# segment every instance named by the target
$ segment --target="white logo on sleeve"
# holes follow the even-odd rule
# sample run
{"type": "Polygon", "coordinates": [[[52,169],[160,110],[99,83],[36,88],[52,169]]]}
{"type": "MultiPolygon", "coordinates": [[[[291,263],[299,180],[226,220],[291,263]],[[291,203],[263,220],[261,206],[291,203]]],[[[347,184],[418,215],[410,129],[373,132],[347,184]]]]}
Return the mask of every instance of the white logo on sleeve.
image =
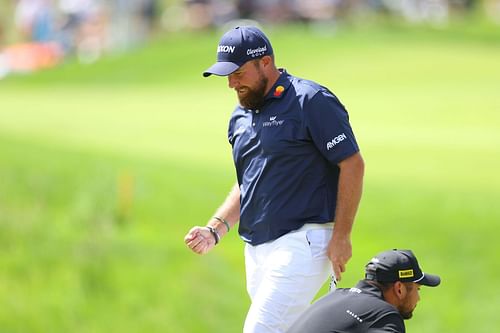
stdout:
{"type": "Polygon", "coordinates": [[[356,320],[361,323],[364,321],[356,314],[352,311],[350,310],[346,310],[346,313],[353,317],[356,320]]]}
{"type": "Polygon", "coordinates": [[[343,133],[334,138],[330,141],[327,142],[326,145],[327,150],[333,149],[335,146],[346,139],[347,139],[347,136],[344,134],[346,133],[343,133]]]}

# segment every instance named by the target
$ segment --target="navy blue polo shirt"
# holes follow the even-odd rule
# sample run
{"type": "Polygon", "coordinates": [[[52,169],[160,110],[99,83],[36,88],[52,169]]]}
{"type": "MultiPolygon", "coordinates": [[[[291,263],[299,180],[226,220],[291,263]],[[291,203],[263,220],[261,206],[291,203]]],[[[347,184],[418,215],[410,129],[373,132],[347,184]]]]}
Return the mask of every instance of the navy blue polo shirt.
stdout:
{"type": "Polygon", "coordinates": [[[241,209],[240,214],[239,233],[243,240],[253,245],[257,245],[277,238],[308,223],[325,223],[334,221],[336,204],[339,172],[338,163],[359,151],[349,120],[348,113],[335,95],[326,88],[313,82],[295,77],[282,70],[281,75],[266,97],[265,105],[259,110],[246,109],[239,106],[235,109],[230,119],[228,135],[232,150],[241,195],[240,199],[241,209]]]}

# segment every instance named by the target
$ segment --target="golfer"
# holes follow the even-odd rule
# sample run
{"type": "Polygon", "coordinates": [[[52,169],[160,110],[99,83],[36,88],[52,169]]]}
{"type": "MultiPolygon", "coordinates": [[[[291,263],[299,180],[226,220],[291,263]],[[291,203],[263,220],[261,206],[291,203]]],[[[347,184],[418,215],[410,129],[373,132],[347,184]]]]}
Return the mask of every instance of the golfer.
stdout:
{"type": "Polygon", "coordinates": [[[389,250],[376,255],[365,267],[365,279],[360,281],[354,288],[346,288],[338,289],[322,298],[309,307],[307,311],[294,323],[287,333],[325,333],[336,332],[369,333],[384,332],[405,333],[404,320],[410,319],[417,304],[420,299],[419,290],[422,285],[434,287],[440,284],[440,277],[423,273],[414,254],[409,250],[389,250]]]}
{"type": "MultiPolygon", "coordinates": [[[[228,139],[231,144],[238,182],[206,226],[193,227],[184,238],[187,246],[198,254],[206,254],[239,222],[238,233],[245,243],[245,257],[247,288],[252,302],[246,318],[243,331],[247,333],[282,333],[306,309],[324,282],[332,275],[338,280],[352,254],[351,230],[361,196],[364,164],[345,109],[337,97],[328,89],[316,83],[293,76],[284,69],[277,69],[271,43],[260,29],[250,26],[241,26],[230,30],[223,35],[217,48],[217,62],[203,73],[204,76],[216,75],[228,77],[228,86],[235,91],[239,101],[229,121],[228,139]]],[[[307,52],[298,43],[297,50],[307,56],[307,52]]]]}

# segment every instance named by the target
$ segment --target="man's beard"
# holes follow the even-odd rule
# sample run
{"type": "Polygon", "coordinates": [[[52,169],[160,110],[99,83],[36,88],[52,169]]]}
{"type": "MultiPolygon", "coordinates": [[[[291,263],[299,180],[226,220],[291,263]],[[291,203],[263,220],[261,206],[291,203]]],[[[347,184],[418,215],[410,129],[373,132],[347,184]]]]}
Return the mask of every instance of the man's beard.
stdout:
{"type": "Polygon", "coordinates": [[[408,303],[408,299],[406,299],[404,303],[400,305],[398,309],[402,317],[406,320],[412,318],[413,314],[414,309],[415,311],[415,306],[412,308],[411,309],[408,303]]]}
{"type": "Polygon", "coordinates": [[[400,310],[400,313],[403,318],[403,319],[407,320],[411,318],[412,318],[413,314],[413,310],[411,311],[407,311],[401,312],[400,310]]]}
{"type": "Polygon", "coordinates": [[[247,93],[243,96],[238,96],[239,101],[241,106],[248,109],[259,109],[264,105],[265,99],[266,88],[268,83],[268,79],[261,73],[260,73],[257,87],[253,89],[249,87],[244,87],[247,89],[247,93]]]}

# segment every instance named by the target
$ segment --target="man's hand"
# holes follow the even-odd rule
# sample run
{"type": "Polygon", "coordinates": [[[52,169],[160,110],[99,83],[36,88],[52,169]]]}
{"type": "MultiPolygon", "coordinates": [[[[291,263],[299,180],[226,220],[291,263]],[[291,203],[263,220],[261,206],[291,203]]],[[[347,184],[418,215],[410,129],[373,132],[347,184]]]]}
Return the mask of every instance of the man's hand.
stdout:
{"type": "Polygon", "coordinates": [[[191,229],[185,237],[184,240],[187,246],[194,252],[202,255],[207,253],[214,248],[215,244],[215,239],[208,228],[196,226],[191,229]]]}
{"type": "Polygon", "coordinates": [[[352,255],[352,246],[350,237],[355,217],[361,197],[364,171],[364,162],[359,152],[338,163],[340,170],[338,188],[337,203],[335,215],[335,224],[332,237],[328,246],[328,256],[332,264],[333,270],[337,281],[341,281],[341,275],[346,269],[346,265],[352,255]]]}
{"type": "Polygon", "coordinates": [[[351,241],[349,237],[336,237],[334,230],[334,234],[328,245],[328,256],[332,264],[333,269],[336,281],[341,281],[341,275],[346,269],[346,265],[352,255],[352,246],[351,241]]]}

